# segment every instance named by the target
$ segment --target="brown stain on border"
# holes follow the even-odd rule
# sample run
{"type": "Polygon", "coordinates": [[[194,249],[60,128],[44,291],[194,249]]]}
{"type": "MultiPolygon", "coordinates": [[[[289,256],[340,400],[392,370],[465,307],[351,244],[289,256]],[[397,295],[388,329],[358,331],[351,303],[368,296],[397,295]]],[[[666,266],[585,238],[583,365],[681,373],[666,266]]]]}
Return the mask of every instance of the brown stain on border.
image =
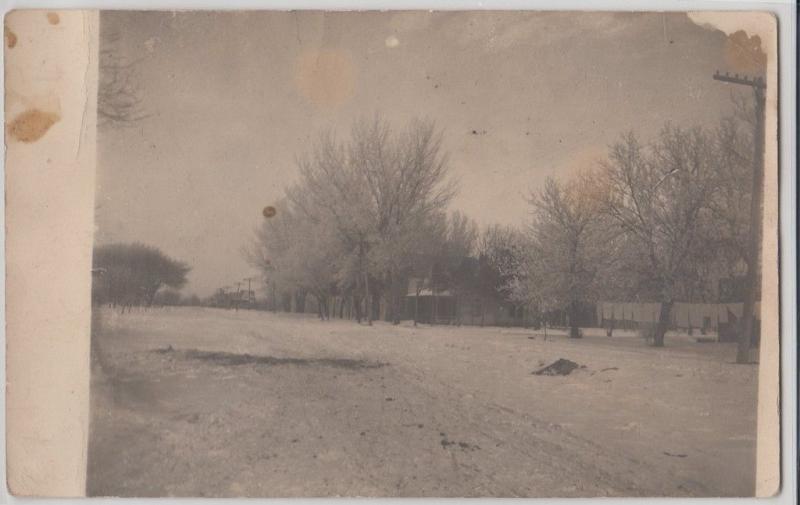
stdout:
{"type": "Polygon", "coordinates": [[[745,31],[740,30],[733,33],[728,36],[725,44],[724,53],[725,62],[730,69],[734,71],[750,74],[761,75],[766,71],[767,57],[762,47],[759,35],[748,36],[745,31]]]}
{"type": "Polygon", "coordinates": [[[338,106],[350,99],[354,92],[356,68],[349,54],[341,49],[329,48],[319,48],[321,49],[306,50],[299,55],[295,63],[295,83],[302,96],[315,105],[330,106],[338,106]]]}
{"type": "Polygon", "coordinates": [[[17,37],[15,33],[6,25],[4,27],[4,34],[6,42],[8,48],[14,48],[17,43],[17,37]]]}
{"type": "Polygon", "coordinates": [[[48,22],[52,25],[58,25],[60,22],[60,18],[58,14],[54,12],[48,12],[46,15],[48,22]]]}
{"type": "Polygon", "coordinates": [[[38,109],[29,109],[16,116],[11,122],[7,124],[7,133],[13,138],[25,143],[31,143],[38,140],[60,119],[60,115],[50,112],[45,112],[38,109]]]}

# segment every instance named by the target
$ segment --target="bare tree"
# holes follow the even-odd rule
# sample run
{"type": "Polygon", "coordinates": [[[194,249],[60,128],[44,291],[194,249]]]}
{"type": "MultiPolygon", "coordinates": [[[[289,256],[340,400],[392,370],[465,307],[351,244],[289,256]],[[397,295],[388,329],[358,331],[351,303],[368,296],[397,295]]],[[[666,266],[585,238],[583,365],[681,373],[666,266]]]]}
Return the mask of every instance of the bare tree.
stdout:
{"type": "Polygon", "coordinates": [[[752,127],[742,128],[741,120],[736,117],[730,117],[722,120],[714,133],[714,144],[717,176],[716,189],[708,205],[717,224],[705,235],[713,249],[719,252],[728,267],[728,274],[732,275],[740,261],[745,263],[747,269],[754,268],[757,258],[750,258],[749,250],[750,224],[750,203],[752,195],[752,173],[753,169],[752,156],[752,127]]]}
{"type": "Polygon", "coordinates": [[[142,92],[138,79],[138,69],[141,59],[131,60],[123,56],[118,46],[120,37],[118,33],[111,28],[103,28],[101,32],[101,48],[99,52],[99,74],[97,104],[98,121],[101,126],[120,125],[131,125],[149,116],[143,110],[143,101],[142,92]]]}
{"type": "Polygon", "coordinates": [[[295,310],[303,311],[305,295],[309,294],[316,299],[320,319],[329,318],[329,299],[335,280],[335,262],[339,252],[338,243],[331,230],[313,214],[306,214],[305,211],[296,209],[291,202],[284,200],[277,204],[275,216],[267,219],[257,231],[255,239],[246,253],[250,263],[259,268],[267,281],[275,286],[280,291],[289,293],[295,300],[295,310]]]}
{"type": "Polygon", "coordinates": [[[648,293],[662,304],[653,339],[655,346],[663,346],[672,307],[696,263],[695,253],[703,230],[708,228],[710,216],[708,209],[716,180],[711,145],[707,135],[700,129],[687,130],[667,125],[662,131],[657,141],[648,149],[642,146],[633,134],[629,133],[611,147],[608,161],[602,165],[605,187],[604,210],[626,236],[628,245],[636,248],[648,268],[634,271],[639,276],[637,288],[648,293]]]}
{"type": "Polygon", "coordinates": [[[586,172],[567,182],[560,182],[551,177],[547,179],[542,190],[530,196],[529,202],[533,209],[534,218],[528,229],[529,247],[524,257],[526,276],[523,285],[529,296],[542,310],[565,309],[568,317],[571,338],[580,338],[579,315],[582,302],[595,301],[596,282],[604,261],[604,251],[602,246],[609,238],[607,227],[599,207],[599,200],[590,192],[594,186],[592,173],[586,172]]]}
{"type": "Polygon", "coordinates": [[[394,134],[388,123],[377,117],[370,121],[363,120],[355,123],[347,142],[340,142],[332,132],[324,132],[310,150],[298,158],[301,180],[286,193],[298,215],[334,232],[340,259],[331,263],[338,287],[343,291],[358,292],[365,301],[366,317],[370,323],[375,311],[372,302],[378,290],[387,303],[389,317],[395,322],[399,322],[400,304],[408,275],[412,268],[415,250],[423,240],[428,222],[447,205],[453,193],[453,186],[446,181],[447,157],[441,153],[441,135],[430,121],[414,121],[402,132],[394,134]]]}
{"type": "Polygon", "coordinates": [[[369,195],[367,211],[375,216],[372,233],[376,240],[370,251],[371,261],[388,288],[386,296],[390,319],[397,324],[400,314],[399,302],[404,289],[414,250],[420,242],[419,233],[425,228],[424,224],[447,206],[454,193],[454,185],[447,181],[447,156],[442,153],[442,136],[431,121],[413,120],[403,132],[393,136],[387,123],[377,117],[370,122],[362,121],[355,124],[351,141],[350,160],[357,172],[363,176],[369,195]]]}
{"type": "Polygon", "coordinates": [[[371,304],[372,295],[370,287],[374,280],[372,276],[369,253],[375,241],[374,224],[375,215],[369,212],[369,197],[364,174],[356,170],[354,164],[350,162],[349,146],[337,140],[333,132],[327,131],[320,134],[318,139],[309,151],[298,157],[301,180],[287,191],[287,197],[304,218],[324,223],[334,231],[342,253],[336,263],[331,264],[338,284],[342,291],[351,293],[352,301],[359,323],[362,317],[360,301],[364,301],[366,319],[371,325],[373,312],[371,304]]]}

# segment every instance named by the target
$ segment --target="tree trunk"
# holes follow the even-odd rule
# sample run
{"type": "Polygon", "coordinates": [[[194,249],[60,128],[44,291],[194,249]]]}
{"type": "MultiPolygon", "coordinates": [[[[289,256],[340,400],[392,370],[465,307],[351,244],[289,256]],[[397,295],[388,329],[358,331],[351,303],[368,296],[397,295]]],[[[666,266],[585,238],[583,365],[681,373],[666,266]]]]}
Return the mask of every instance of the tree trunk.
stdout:
{"type": "Polygon", "coordinates": [[[393,296],[394,300],[393,319],[393,324],[396,325],[400,324],[401,317],[400,296],[398,292],[395,292],[393,296]]]}
{"type": "Polygon", "coordinates": [[[665,335],[669,327],[669,320],[671,311],[673,304],[672,300],[667,302],[662,302],[658,321],[656,325],[653,342],[653,346],[658,347],[664,347],[665,335]]]}
{"type": "Polygon", "coordinates": [[[436,287],[435,283],[432,283],[431,296],[432,303],[431,312],[431,324],[436,324],[438,317],[438,306],[436,292],[436,287]]]}
{"type": "Polygon", "coordinates": [[[568,314],[570,329],[569,334],[570,338],[581,338],[580,330],[578,323],[578,303],[576,300],[572,300],[569,305],[568,314]]]}
{"type": "Polygon", "coordinates": [[[416,293],[414,305],[414,325],[416,328],[418,321],[418,316],[419,302],[420,290],[418,289],[417,288],[416,293]]]}
{"type": "MultiPolygon", "coordinates": [[[[573,292],[571,298],[568,308],[568,312],[566,315],[569,320],[569,334],[570,338],[581,338],[580,331],[578,324],[578,303],[574,292],[573,292]]],[[[570,264],[569,269],[569,280],[572,285],[570,291],[575,291],[575,285],[578,257],[579,235],[574,237],[570,250],[569,257],[570,264]]]]}
{"type": "Polygon", "coordinates": [[[369,277],[367,272],[364,273],[365,293],[365,308],[367,316],[368,325],[372,326],[373,322],[372,299],[370,295],[369,282],[369,277]]]}
{"type": "Polygon", "coordinates": [[[393,307],[392,308],[392,323],[397,326],[400,322],[401,314],[400,299],[401,301],[400,290],[400,283],[398,282],[397,275],[393,273],[392,278],[392,287],[391,298],[393,307]]]}
{"type": "Polygon", "coordinates": [[[361,299],[356,297],[354,294],[352,298],[352,303],[355,313],[356,320],[358,324],[361,324],[362,319],[361,308],[361,299]]]}
{"type": "Polygon", "coordinates": [[[396,291],[394,271],[390,271],[389,276],[389,289],[388,296],[386,296],[386,310],[385,319],[388,323],[388,321],[394,322],[395,316],[395,289],[396,291]]]}

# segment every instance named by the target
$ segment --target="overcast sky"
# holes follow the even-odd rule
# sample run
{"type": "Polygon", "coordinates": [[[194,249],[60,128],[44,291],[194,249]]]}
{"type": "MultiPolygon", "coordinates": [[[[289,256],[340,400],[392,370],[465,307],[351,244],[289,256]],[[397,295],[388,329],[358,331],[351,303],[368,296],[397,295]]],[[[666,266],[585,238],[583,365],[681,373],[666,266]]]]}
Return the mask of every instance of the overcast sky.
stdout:
{"type": "Polygon", "coordinates": [[[687,126],[713,124],[730,111],[730,87],[711,79],[713,71],[726,69],[726,34],[694,23],[684,14],[470,12],[414,13],[161,13],[105,12],[100,19],[105,33],[116,32],[115,51],[131,60],[140,60],[138,73],[146,118],[132,127],[102,129],[98,141],[97,242],[142,241],[194,266],[186,292],[202,296],[253,273],[240,252],[261,220],[261,210],[281,197],[285,187],[296,180],[295,155],[304,151],[320,129],[330,127],[345,135],[354,118],[379,113],[398,126],[415,116],[432,118],[443,129],[452,172],[461,189],[452,205],[483,224],[522,224],[528,216],[525,194],[538,188],[548,174],[560,176],[597,162],[620,134],[631,129],[647,140],[667,121],[687,126]]]}

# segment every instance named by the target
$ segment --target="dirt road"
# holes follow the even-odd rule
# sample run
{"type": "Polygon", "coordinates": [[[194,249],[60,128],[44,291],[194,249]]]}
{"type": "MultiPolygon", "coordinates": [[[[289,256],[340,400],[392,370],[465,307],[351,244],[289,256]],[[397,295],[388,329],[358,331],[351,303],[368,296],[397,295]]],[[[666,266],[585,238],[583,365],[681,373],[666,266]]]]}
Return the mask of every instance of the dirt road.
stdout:
{"type": "Polygon", "coordinates": [[[256,312],[185,308],[123,314],[103,310],[96,320],[100,354],[93,370],[88,492],[93,495],[144,496],[600,496],[641,495],[706,496],[752,495],[754,483],[756,367],[732,365],[735,348],[725,344],[700,344],[674,335],[663,350],[646,347],[637,337],[588,336],[580,341],[518,329],[393,326],[377,322],[372,328],[345,321],[320,322],[312,318],[256,312]],[[567,358],[584,366],[565,376],[536,376],[530,372],[559,358],[567,358]]]}

